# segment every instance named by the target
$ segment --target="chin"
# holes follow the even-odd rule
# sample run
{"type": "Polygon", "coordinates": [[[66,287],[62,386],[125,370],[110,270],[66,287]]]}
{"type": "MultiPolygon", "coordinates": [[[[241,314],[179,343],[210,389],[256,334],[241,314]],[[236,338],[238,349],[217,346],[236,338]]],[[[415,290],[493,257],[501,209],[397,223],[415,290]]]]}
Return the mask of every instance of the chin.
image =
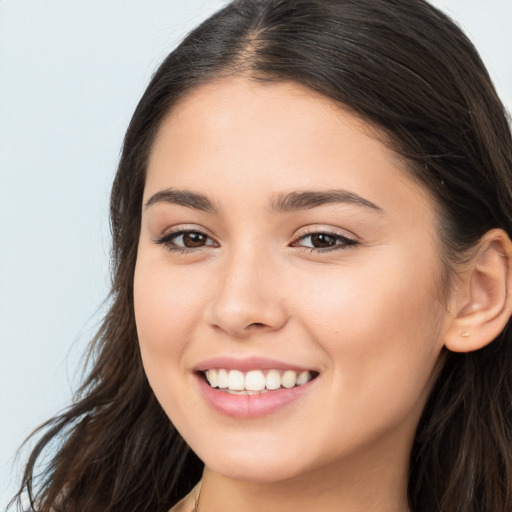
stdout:
{"type": "Polygon", "coordinates": [[[234,442],[229,446],[220,442],[214,447],[210,440],[209,446],[198,446],[195,452],[204,463],[206,468],[227,478],[242,481],[258,483],[271,483],[295,478],[300,475],[311,471],[314,461],[308,464],[309,457],[303,446],[297,446],[293,445],[285,446],[283,441],[262,443],[254,439],[246,439],[243,444],[234,442]]]}
{"type": "Polygon", "coordinates": [[[275,457],[269,457],[266,459],[237,461],[229,460],[215,460],[212,464],[204,463],[207,468],[229,479],[257,483],[272,483],[292,479],[302,473],[301,469],[288,461],[282,460],[275,460],[275,457]]]}

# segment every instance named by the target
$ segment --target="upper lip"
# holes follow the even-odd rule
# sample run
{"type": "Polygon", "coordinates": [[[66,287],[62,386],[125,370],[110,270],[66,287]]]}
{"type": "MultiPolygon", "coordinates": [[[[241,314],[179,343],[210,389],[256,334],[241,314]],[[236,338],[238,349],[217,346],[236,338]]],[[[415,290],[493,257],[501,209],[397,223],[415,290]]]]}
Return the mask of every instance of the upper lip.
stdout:
{"type": "Polygon", "coordinates": [[[218,356],[203,361],[198,364],[195,369],[196,371],[203,372],[209,369],[234,369],[242,371],[258,370],[268,370],[272,369],[281,370],[308,371],[313,371],[312,368],[299,365],[274,359],[261,357],[254,357],[236,358],[228,356],[218,356]]]}

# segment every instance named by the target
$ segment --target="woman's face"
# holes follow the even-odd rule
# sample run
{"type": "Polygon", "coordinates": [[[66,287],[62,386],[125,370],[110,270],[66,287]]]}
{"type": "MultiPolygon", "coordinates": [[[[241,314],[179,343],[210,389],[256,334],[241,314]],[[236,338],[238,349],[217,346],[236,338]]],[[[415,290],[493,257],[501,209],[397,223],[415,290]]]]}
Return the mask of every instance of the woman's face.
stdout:
{"type": "Polygon", "coordinates": [[[397,157],[373,136],[370,127],[326,98],[292,83],[258,83],[240,77],[203,85],[185,98],[162,124],[150,156],[135,277],[135,312],[143,363],[154,392],[173,423],[210,470],[241,480],[274,481],[314,472],[357,467],[363,461],[405,469],[414,432],[431,385],[443,343],[442,335],[448,314],[443,304],[439,247],[433,202],[423,188],[411,179],[397,157]]]}

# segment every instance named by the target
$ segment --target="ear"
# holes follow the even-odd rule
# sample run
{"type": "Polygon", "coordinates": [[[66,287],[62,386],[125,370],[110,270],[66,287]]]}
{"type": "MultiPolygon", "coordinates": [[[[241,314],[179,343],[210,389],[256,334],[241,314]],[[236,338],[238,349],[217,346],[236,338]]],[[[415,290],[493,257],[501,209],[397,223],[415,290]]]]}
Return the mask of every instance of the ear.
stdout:
{"type": "Polygon", "coordinates": [[[480,241],[477,251],[468,264],[453,287],[449,309],[452,314],[444,334],[444,343],[446,348],[455,352],[467,352],[477,350],[484,347],[495,339],[505,327],[512,313],[512,244],[507,234],[502,229],[493,229],[486,233],[480,241]]]}

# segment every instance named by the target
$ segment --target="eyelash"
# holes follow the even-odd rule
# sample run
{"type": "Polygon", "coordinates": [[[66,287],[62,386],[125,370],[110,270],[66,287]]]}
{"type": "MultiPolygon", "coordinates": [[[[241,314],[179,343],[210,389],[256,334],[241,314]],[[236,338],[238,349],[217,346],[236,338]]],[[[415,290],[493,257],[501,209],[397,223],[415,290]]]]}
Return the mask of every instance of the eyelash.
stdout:
{"type": "Polygon", "coordinates": [[[331,232],[324,230],[312,230],[302,234],[291,243],[292,248],[296,246],[303,250],[310,252],[325,253],[340,250],[344,250],[354,248],[359,244],[359,242],[338,233],[331,232]],[[323,235],[334,239],[336,245],[329,247],[323,248],[299,246],[295,245],[298,241],[303,241],[316,235],[323,235]]]}
{"type": "MultiPolygon", "coordinates": [[[[337,233],[321,230],[309,232],[301,235],[294,240],[289,246],[296,247],[309,252],[325,253],[340,250],[355,248],[360,242],[337,233]],[[297,243],[311,237],[316,236],[326,236],[334,239],[335,245],[325,248],[309,247],[298,245],[297,243]]],[[[218,243],[202,231],[193,229],[182,229],[155,238],[154,242],[159,245],[163,245],[168,250],[172,252],[176,252],[183,254],[200,251],[207,247],[219,247],[218,243]],[[175,239],[185,235],[199,235],[213,242],[196,247],[189,247],[176,245],[175,239]]]]}
{"type": "Polygon", "coordinates": [[[182,254],[199,251],[207,247],[218,247],[218,245],[215,241],[213,244],[207,244],[197,247],[189,247],[176,245],[174,241],[178,237],[186,235],[199,235],[203,237],[207,240],[213,241],[213,239],[203,232],[195,229],[182,229],[180,230],[171,232],[155,238],[154,242],[159,245],[163,245],[168,251],[175,252],[182,254]]]}

